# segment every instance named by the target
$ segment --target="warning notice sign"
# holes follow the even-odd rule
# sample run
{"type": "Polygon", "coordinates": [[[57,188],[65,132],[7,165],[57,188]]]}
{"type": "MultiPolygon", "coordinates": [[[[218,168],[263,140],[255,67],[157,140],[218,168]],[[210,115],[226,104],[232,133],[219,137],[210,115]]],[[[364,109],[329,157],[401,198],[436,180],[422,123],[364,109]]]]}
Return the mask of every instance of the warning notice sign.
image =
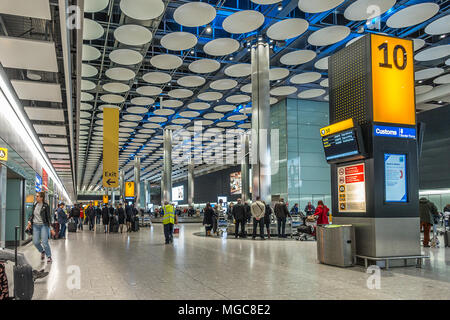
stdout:
{"type": "Polygon", "coordinates": [[[337,169],[338,194],[339,212],[345,213],[346,212],[366,212],[365,183],[365,168],[364,163],[355,164],[346,166],[338,166],[337,169]]]}

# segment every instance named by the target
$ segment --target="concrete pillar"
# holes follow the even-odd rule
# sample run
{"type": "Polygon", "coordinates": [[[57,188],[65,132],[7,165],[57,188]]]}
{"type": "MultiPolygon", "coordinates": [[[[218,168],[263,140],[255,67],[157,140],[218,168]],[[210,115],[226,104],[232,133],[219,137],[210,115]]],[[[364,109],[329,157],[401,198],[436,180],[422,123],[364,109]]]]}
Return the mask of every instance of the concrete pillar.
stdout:
{"type": "Polygon", "coordinates": [[[111,192],[111,205],[114,206],[115,206],[115,189],[112,189],[111,192]]]}
{"type": "Polygon", "coordinates": [[[194,205],[194,164],[192,160],[193,159],[190,159],[188,165],[188,183],[187,187],[188,191],[188,195],[187,197],[189,207],[194,205]]]}
{"type": "Polygon", "coordinates": [[[241,137],[241,151],[242,156],[241,161],[241,165],[242,197],[242,201],[246,201],[250,200],[250,185],[249,168],[250,170],[249,161],[249,138],[248,134],[242,134],[241,137]]]}
{"type": "Polygon", "coordinates": [[[147,210],[149,202],[150,197],[149,194],[149,182],[150,181],[146,180],[144,182],[144,189],[145,199],[144,204],[145,202],[144,207],[145,207],[144,210],[147,210]]]}
{"type": "Polygon", "coordinates": [[[1,163],[0,164],[0,247],[4,249],[6,242],[6,211],[7,179],[7,167],[1,163]]]}
{"type": "Polygon", "coordinates": [[[121,168],[121,170],[119,170],[119,179],[120,197],[120,201],[123,203],[125,203],[125,183],[124,172],[121,168]]]}
{"type": "Polygon", "coordinates": [[[271,160],[270,149],[270,112],[269,93],[270,89],[269,76],[269,45],[261,40],[251,47],[251,68],[252,72],[251,76],[252,86],[252,197],[254,201],[257,195],[267,203],[271,203],[271,193],[270,189],[271,183],[271,169],[270,164],[271,160]]]}
{"type": "Polygon", "coordinates": [[[162,187],[162,202],[168,201],[171,202],[172,200],[172,179],[171,181],[172,175],[172,131],[165,128],[164,133],[164,138],[163,142],[164,146],[163,169],[163,176],[161,181],[162,187]]]}
{"type": "Polygon", "coordinates": [[[139,211],[140,207],[140,188],[141,190],[140,181],[140,157],[138,156],[136,156],[134,160],[134,170],[135,190],[135,201],[136,207],[139,211]]]}

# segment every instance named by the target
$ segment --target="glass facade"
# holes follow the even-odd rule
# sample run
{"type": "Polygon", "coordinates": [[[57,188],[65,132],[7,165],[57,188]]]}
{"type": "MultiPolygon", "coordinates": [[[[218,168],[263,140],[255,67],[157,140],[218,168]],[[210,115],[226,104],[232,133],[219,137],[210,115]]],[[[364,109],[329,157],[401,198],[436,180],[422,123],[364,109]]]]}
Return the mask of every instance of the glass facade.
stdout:
{"type": "MultiPolygon", "coordinates": [[[[325,159],[319,129],[329,124],[329,110],[328,103],[296,99],[284,99],[271,107],[272,129],[279,129],[280,138],[278,147],[279,153],[279,172],[272,175],[272,194],[278,194],[282,197],[292,206],[297,202],[302,209],[310,201],[316,204],[318,200],[323,200],[329,207],[331,203],[331,191],[330,168],[325,159]]],[[[277,164],[272,160],[272,167],[277,164]]],[[[272,151],[272,158],[275,152],[272,151]]]]}

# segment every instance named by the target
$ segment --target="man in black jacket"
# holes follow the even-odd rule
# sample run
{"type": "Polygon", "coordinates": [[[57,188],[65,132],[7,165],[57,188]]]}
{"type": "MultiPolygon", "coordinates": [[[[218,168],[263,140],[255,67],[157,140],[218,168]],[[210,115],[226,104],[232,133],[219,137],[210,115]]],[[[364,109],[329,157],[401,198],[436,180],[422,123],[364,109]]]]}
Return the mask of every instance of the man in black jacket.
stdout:
{"type": "Polygon", "coordinates": [[[92,204],[89,204],[88,208],[86,210],[86,216],[88,220],[89,228],[90,232],[92,229],[92,231],[94,230],[95,218],[95,212],[93,207],[92,204]]]}
{"type": "Polygon", "coordinates": [[[80,210],[78,206],[78,204],[74,204],[70,212],[69,218],[73,218],[76,226],[78,226],[80,217],[80,210]]]}
{"type": "Polygon", "coordinates": [[[241,199],[238,199],[236,205],[234,205],[232,214],[236,222],[235,225],[235,238],[237,238],[239,234],[239,224],[241,227],[241,235],[240,233],[241,238],[246,238],[245,231],[245,225],[248,218],[247,217],[246,210],[244,206],[241,202],[241,199]]]}
{"type": "Polygon", "coordinates": [[[102,209],[102,222],[104,226],[104,232],[107,233],[108,231],[108,227],[110,219],[109,218],[109,209],[107,204],[105,204],[102,209]]]}
{"type": "Polygon", "coordinates": [[[285,232],[286,218],[291,216],[288,210],[283,198],[282,199],[281,197],[280,202],[276,203],[274,208],[274,212],[277,218],[278,236],[278,237],[287,238],[285,234],[285,232]]]}

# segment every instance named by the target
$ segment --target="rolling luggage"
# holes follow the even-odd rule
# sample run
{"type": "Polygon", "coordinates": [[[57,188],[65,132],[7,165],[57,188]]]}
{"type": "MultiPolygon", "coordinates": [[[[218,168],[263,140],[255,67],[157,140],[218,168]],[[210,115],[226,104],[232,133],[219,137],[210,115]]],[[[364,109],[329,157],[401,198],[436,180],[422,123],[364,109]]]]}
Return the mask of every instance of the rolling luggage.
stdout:
{"type": "Polygon", "coordinates": [[[110,222],[110,233],[116,233],[119,231],[119,227],[118,218],[116,216],[112,216],[114,217],[111,217],[110,222]]]}
{"type": "Polygon", "coordinates": [[[59,238],[60,228],[60,224],[56,222],[52,224],[51,233],[51,238],[55,240],[59,238]]]}
{"type": "Polygon", "coordinates": [[[15,264],[13,268],[14,288],[14,293],[15,299],[20,300],[31,300],[34,292],[34,284],[32,268],[30,265],[17,265],[18,236],[17,235],[19,228],[20,227],[16,226],[15,231],[15,264]]]}
{"type": "Polygon", "coordinates": [[[70,219],[68,223],[68,232],[76,232],[77,230],[77,226],[74,220],[72,219],[70,219]]]}
{"type": "Polygon", "coordinates": [[[447,229],[444,234],[444,245],[445,247],[449,247],[450,239],[450,233],[447,229]]]}
{"type": "Polygon", "coordinates": [[[139,224],[139,217],[136,216],[134,219],[134,222],[132,222],[133,227],[134,226],[133,230],[134,232],[138,232],[140,227],[139,224]]]}

